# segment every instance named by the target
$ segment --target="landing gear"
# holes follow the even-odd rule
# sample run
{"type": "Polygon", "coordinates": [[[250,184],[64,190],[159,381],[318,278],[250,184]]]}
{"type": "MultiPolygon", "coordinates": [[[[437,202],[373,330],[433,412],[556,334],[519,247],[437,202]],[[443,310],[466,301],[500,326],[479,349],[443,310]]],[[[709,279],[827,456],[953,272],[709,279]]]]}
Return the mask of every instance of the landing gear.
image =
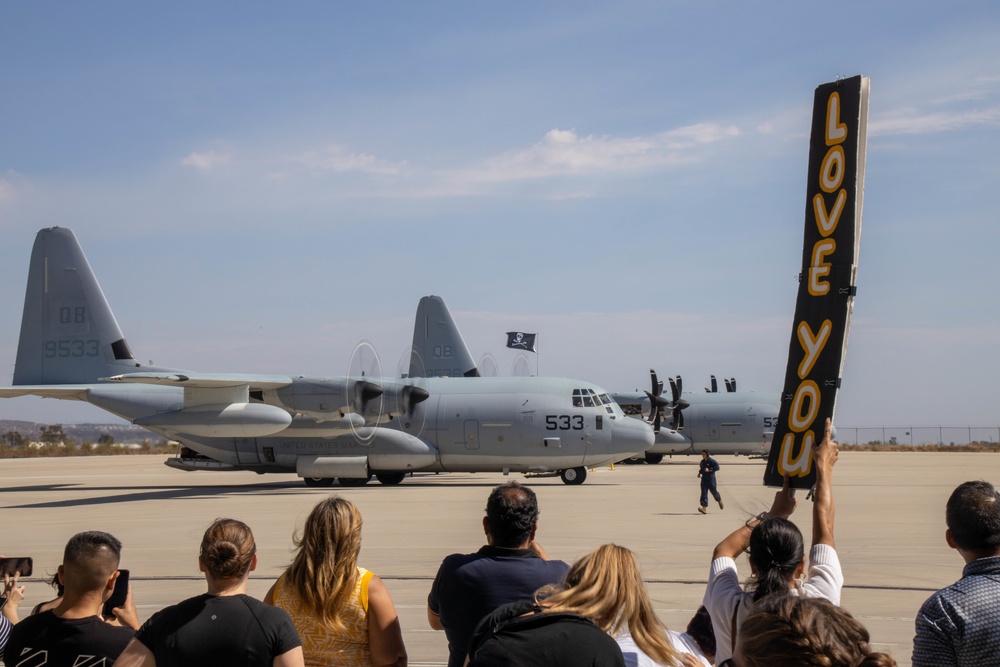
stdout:
{"type": "Polygon", "coordinates": [[[358,487],[366,485],[371,478],[370,473],[367,477],[357,478],[343,478],[345,477],[338,478],[341,487],[358,487]]]}
{"type": "Polygon", "coordinates": [[[568,485],[580,485],[585,481],[587,474],[586,468],[582,467],[578,467],[574,468],[566,469],[560,473],[561,480],[568,485]]]}
{"type": "Polygon", "coordinates": [[[378,481],[383,485],[398,485],[405,479],[406,473],[402,472],[387,472],[385,473],[376,473],[375,476],[378,481]]]}
{"type": "Polygon", "coordinates": [[[330,487],[333,483],[335,478],[304,478],[305,485],[313,488],[317,488],[330,487]]]}
{"type": "Polygon", "coordinates": [[[655,454],[645,453],[645,463],[652,465],[657,465],[663,460],[664,456],[661,454],[655,454]]]}

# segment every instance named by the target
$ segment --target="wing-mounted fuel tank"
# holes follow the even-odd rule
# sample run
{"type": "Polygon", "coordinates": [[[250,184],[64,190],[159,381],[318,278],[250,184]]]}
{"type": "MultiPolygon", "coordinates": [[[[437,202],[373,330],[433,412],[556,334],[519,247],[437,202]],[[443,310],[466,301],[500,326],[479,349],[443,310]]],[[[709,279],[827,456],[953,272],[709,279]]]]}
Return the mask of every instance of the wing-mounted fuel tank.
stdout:
{"type": "Polygon", "coordinates": [[[361,427],[352,434],[342,436],[330,442],[330,452],[297,456],[295,462],[296,472],[299,476],[309,478],[366,478],[371,471],[384,471],[405,472],[432,469],[437,466],[439,458],[437,448],[427,441],[397,430],[373,427],[361,427]],[[348,455],[332,453],[349,445],[354,453],[348,455]]]}

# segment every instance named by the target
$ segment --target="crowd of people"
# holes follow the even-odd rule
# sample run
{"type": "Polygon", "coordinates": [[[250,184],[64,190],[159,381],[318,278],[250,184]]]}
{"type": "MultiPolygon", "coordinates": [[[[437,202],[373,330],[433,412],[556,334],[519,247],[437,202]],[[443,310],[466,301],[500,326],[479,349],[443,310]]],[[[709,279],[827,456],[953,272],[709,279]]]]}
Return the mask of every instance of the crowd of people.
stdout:
{"type": "MultiPolygon", "coordinates": [[[[448,667],[602,667],[711,666],[734,667],[893,667],[894,657],[871,649],[868,630],[840,605],[844,577],[835,545],[833,471],[839,455],[827,421],[825,436],[814,451],[815,479],[811,547],[806,557],[803,534],[789,519],[798,505],[787,483],[776,495],[770,509],[748,520],[714,547],[704,601],[683,632],[668,629],[655,612],[635,553],[621,545],[605,544],[571,564],[550,558],[537,539],[539,506],[531,488],[512,481],[491,490],[482,523],[486,544],[475,553],[449,555],[441,563],[426,600],[429,627],[443,632],[449,647],[448,667]],[[746,552],[752,575],[744,586],[738,580],[736,559],[746,552]]],[[[363,519],[356,505],[335,495],[316,504],[295,536],[293,560],[260,601],[246,594],[247,580],[259,563],[252,529],[238,519],[216,519],[205,532],[197,555],[207,592],[163,609],[141,623],[129,587],[122,605],[108,609],[120,575],[121,542],[109,533],[88,531],[71,536],[53,582],[59,593],[21,620],[18,609],[25,592],[16,575],[4,577],[0,623],[0,651],[7,667],[113,665],[124,667],[237,665],[287,667],[322,665],[406,667],[408,660],[397,612],[387,587],[377,575],[358,564],[363,519]]],[[[988,482],[966,482],[954,490],[946,506],[946,541],[966,562],[961,581],[932,595],[918,612],[912,659],[914,667],[939,667],[1000,664],[1000,493],[988,482]]],[[[706,484],[702,508],[714,487],[706,484]]]]}

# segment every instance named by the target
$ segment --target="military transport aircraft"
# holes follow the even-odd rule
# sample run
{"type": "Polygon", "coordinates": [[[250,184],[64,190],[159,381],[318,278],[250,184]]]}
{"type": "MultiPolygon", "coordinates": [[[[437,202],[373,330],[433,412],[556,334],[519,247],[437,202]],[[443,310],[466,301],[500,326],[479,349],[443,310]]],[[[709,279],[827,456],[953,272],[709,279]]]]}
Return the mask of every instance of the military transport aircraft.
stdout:
{"type": "Polygon", "coordinates": [[[656,434],[656,443],[640,457],[650,464],[660,463],[665,455],[684,454],[697,454],[706,449],[711,455],[730,454],[763,457],[769,452],[780,405],[780,393],[737,392],[735,379],[726,379],[727,392],[719,392],[715,376],[711,378],[712,389],[701,393],[683,393],[682,377],[668,378],[671,391],[670,401],[663,394],[663,382],[658,380],[654,370],[650,370],[652,388],[647,392],[611,392],[611,396],[627,414],[647,414],[656,434]],[[651,408],[652,403],[659,407],[655,410],[651,408]]]}
{"type": "MultiPolygon", "coordinates": [[[[663,384],[651,369],[652,392],[609,392],[610,396],[627,415],[639,418],[646,413],[656,435],[654,445],[631,460],[659,464],[665,455],[698,454],[704,449],[713,455],[727,454],[763,457],[768,454],[780,405],[780,395],[776,393],[737,392],[735,379],[725,379],[726,392],[720,394],[715,376],[711,377],[711,388],[704,393],[684,393],[681,377],[668,378],[671,390],[671,401],[663,396],[663,384]],[[655,412],[650,409],[651,398],[659,408],[655,412]]],[[[479,372],[474,366],[473,358],[444,302],[438,297],[424,297],[418,310],[418,321],[433,321],[436,327],[434,345],[465,361],[452,371],[452,375],[478,376],[479,372]]],[[[594,399],[574,394],[574,407],[590,408],[594,399]]],[[[419,340],[415,330],[414,346],[431,347],[419,340]]],[[[411,376],[419,372],[411,363],[411,376]]]]}
{"type": "Polygon", "coordinates": [[[438,298],[422,301],[414,330],[414,345],[407,377],[388,379],[369,375],[319,376],[198,373],[141,364],[132,353],[74,234],[64,227],[40,230],[33,247],[12,388],[0,388],[0,399],[28,395],[85,401],[184,445],[183,455],[166,463],[182,470],[251,470],[259,473],[295,472],[310,486],[328,486],[337,478],[342,486],[365,485],[373,474],[382,484],[398,484],[410,472],[519,472],[538,475],[559,475],[566,484],[582,484],[587,468],[639,455],[654,443],[649,424],[627,417],[600,387],[578,380],[532,377],[500,378],[462,377],[477,374],[470,356],[457,353],[442,340],[458,335],[438,298]]]}

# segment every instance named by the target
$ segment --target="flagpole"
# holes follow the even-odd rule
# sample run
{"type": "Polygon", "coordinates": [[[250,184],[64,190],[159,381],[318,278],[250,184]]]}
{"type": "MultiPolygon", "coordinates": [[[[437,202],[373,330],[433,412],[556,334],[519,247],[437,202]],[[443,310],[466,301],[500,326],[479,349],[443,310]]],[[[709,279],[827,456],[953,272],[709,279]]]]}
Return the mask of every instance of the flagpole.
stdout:
{"type": "Polygon", "coordinates": [[[536,377],[540,377],[539,372],[539,340],[540,336],[536,334],[535,341],[536,365],[536,377]]]}

